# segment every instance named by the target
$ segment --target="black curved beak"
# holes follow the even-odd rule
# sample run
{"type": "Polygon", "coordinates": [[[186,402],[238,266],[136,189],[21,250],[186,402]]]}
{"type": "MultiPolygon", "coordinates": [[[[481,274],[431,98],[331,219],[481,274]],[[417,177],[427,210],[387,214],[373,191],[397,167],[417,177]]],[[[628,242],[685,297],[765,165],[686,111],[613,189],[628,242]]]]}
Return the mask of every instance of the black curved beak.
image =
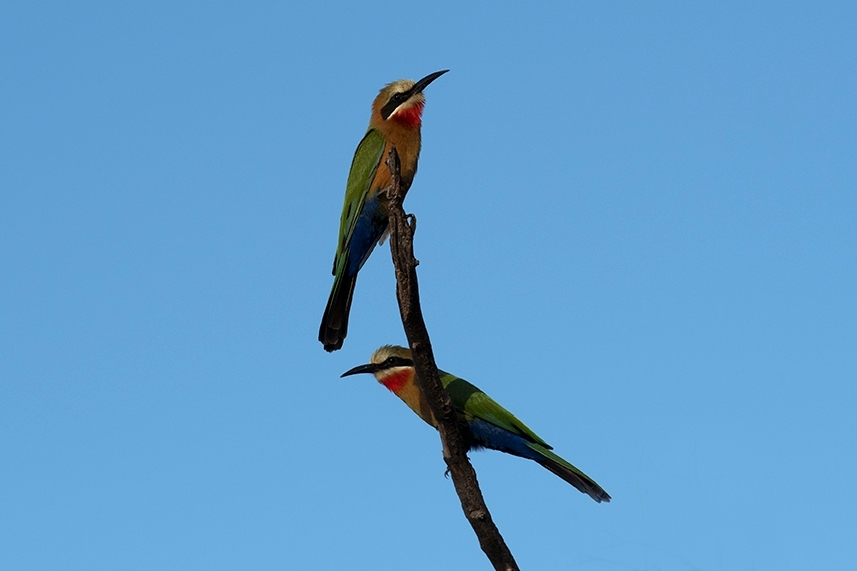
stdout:
{"type": "Polygon", "coordinates": [[[426,87],[436,79],[449,71],[448,69],[435,72],[417,81],[408,93],[408,96],[418,93],[422,92],[426,87]]]}
{"type": "Polygon", "coordinates": [[[373,373],[377,370],[377,366],[373,364],[365,364],[353,368],[347,371],[341,375],[341,378],[352,375],[366,373],[373,373]]]}

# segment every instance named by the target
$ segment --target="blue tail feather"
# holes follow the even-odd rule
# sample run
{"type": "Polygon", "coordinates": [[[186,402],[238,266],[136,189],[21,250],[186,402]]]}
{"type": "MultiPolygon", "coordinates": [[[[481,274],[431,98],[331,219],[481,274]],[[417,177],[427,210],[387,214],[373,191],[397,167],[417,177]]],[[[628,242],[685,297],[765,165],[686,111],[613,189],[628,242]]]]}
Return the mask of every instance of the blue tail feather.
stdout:
{"type": "Polygon", "coordinates": [[[384,235],[388,226],[388,215],[386,206],[380,199],[380,191],[373,196],[367,198],[356,221],[349,243],[349,258],[347,270],[347,275],[355,275],[362,267],[379,241],[384,235]]]}
{"type": "Polygon", "coordinates": [[[538,463],[598,502],[609,502],[611,498],[597,483],[581,471],[545,447],[483,420],[473,419],[467,423],[470,431],[472,448],[478,448],[482,447],[496,450],[532,460],[538,463]]]}

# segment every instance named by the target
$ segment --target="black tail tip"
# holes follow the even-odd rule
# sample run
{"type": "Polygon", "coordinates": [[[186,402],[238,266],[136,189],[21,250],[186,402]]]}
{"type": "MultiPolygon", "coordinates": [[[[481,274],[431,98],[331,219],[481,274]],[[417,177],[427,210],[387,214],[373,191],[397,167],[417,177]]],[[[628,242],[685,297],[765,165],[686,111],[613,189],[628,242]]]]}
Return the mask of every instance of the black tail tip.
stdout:
{"type": "Polygon", "coordinates": [[[319,330],[318,340],[322,343],[325,351],[332,352],[340,349],[343,345],[347,329],[347,325],[334,328],[329,322],[329,317],[326,313],[319,330]]]}
{"type": "MultiPolygon", "coordinates": [[[[319,334],[319,340],[323,345],[325,351],[332,352],[341,349],[344,341],[344,337],[334,334],[328,336],[324,330],[319,334]]],[[[335,333],[337,332],[331,331],[329,333],[335,333]]]]}

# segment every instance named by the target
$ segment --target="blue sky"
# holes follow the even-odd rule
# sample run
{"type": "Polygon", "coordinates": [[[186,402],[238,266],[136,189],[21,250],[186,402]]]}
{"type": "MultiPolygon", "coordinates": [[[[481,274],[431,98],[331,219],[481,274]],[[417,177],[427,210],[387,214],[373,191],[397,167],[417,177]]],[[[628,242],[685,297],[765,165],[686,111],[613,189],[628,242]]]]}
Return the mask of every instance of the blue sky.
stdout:
{"type": "Polygon", "coordinates": [[[435,569],[452,556],[460,568],[489,569],[446,478],[437,435],[369,377],[338,378],[383,343],[402,343],[389,250],[379,247],[360,274],[346,346],[329,356],[315,338],[331,282],[330,270],[348,166],[379,87],[392,80],[452,69],[428,88],[420,169],[405,205],[418,218],[416,241],[423,309],[440,366],[477,384],[603,485],[614,502],[598,505],[534,463],[490,452],[471,454],[492,513],[523,569],[844,569],[856,566],[857,388],[857,11],[851,3],[723,3],[707,7],[677,3],[202,3],[27,3],[0,8],[0,515],[0,569],[435,569]]]}

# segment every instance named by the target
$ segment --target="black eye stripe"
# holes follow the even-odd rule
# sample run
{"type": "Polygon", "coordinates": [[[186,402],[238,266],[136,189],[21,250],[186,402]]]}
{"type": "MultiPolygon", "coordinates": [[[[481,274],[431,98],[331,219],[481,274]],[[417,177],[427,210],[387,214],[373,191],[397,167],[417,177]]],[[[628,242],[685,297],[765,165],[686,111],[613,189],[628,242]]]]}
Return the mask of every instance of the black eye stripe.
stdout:
{"type": "Polygon", "coordinates": [[[390,356],[379,366],[383,369],[398,367],[406,367],[413,366],[413,360],[404,358],[397,356],[390,356]]]}
{"type": "Polygon", "coordinates": [[[381,117],[386,120],[393,112],[400,105],[410,96],[410,91],[405,92],[398,92],[392,95],[388,101],[381,110],[381,117]]]}

